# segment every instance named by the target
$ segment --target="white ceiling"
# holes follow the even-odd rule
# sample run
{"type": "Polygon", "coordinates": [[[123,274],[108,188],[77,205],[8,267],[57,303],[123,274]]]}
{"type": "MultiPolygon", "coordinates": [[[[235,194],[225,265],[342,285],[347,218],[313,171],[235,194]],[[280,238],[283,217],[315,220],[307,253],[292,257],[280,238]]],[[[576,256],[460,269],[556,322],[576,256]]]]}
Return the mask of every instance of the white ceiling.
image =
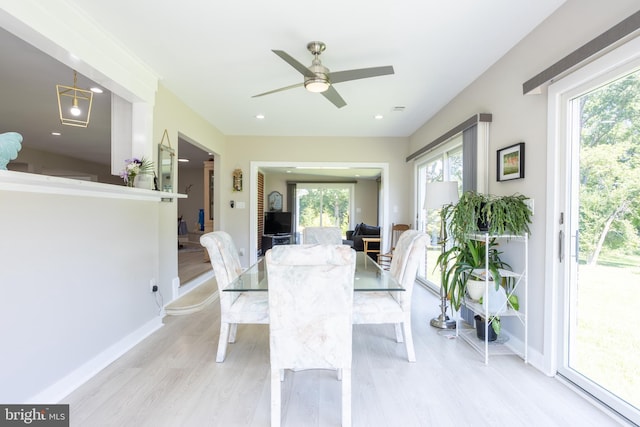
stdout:
{"type": "MultiPolygon", "coordinates": [[[[386,0],[328,0],[315,4],[289,0],[253,1],[221,1],[183,0],[178,3],[165,0],[66,0],[161,76],[161,83],[226,135],[406,137],[410,135],[555,10],[564,0],[515,1],[511,0],[386,0]],[[309,93],[301,87],[253,99],[255,94],[302,82],[302,75],[270,50],[283,50],[308,67],[312,58],[305,45],[312,40],[324,41],[328,47],[320,59],[331,71],[392,65],[396,74],[336,84],[335,87],[348,104],[340,110],[319,94],[309,93]],[[255,119],[256,114],[265,114],[264,120],[255,119]],[[383,114],[383,120],[374,119],[375,114],[383,114]],[[404,112],[394,111],[395,107],[404,107],[404,112]]],[[[22,131],[26,141],[51,141],[50,131],[62,128],[64,134],[48,146],[59,146],[66,137],[80,138],[87,150],[100,150],[108,139],[109,115],[108,92],[97,99],[89,129],[78,129],[60,125],[56,117],[55,83],[71,84],[73,75],[67,68],[29,47],[18,47],[7,40],[11,36],[0,30],[0,55],[13,60],[0,63],[2,99],[12,102],[0,102],[0,131],[22,131]],[[28,113],[17,114],[22,103],[29,103],[28,113]]],[[[80,75],[78,87],[89,86],[90,82],[80,75]]],[[[90,154],[77,149],[79,158],[91,158],[90,154]]]]}

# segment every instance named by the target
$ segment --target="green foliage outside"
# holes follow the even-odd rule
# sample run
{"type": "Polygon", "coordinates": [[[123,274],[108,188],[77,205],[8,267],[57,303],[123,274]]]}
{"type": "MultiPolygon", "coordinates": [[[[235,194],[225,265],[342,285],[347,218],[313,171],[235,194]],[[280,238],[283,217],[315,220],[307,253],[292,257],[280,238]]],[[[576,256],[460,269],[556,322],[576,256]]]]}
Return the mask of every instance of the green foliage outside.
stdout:
{"type": "Polygon", "coordinates": [[[299,221],[301,228],[314,226],[317,227],[322,226],[326,227],[335,226],[340,227],[343,237],[349,228],[349,217],[350,191],[346,188],[318,188],[314,189],[306,189],[298,191],[298,199],[300,216],[299,221]]]}
{"type": "Polygon", "coordinates": [[[601,254],[617,252],[640,255],[640,72],[636,72],[580,98],[581,141],[580,176],[580,258],[592,265],[596,264],[601,254]]]}

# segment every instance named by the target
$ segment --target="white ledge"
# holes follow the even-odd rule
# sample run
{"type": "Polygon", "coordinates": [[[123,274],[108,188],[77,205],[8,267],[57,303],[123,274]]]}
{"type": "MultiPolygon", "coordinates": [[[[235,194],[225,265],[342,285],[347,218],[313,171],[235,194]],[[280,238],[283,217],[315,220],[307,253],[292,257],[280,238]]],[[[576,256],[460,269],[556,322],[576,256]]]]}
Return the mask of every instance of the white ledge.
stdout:
{"type": "Polygon", "coordinates": [[[124,199],[154,201],[159,201],[176,198],[188,198],[185,194],[165,192],[87,181],[12,171],[0,170],[0,190],[49,194],[73,195],[89,197],[94,197],[124,199]]]}

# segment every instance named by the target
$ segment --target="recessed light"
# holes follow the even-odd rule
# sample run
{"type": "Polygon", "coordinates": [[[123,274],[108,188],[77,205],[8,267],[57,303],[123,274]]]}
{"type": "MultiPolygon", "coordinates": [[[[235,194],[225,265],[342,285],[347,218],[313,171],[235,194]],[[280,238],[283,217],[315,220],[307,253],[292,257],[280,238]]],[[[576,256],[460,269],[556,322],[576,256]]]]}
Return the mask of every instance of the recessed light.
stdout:
{"type": "Polygon", "coordinates": [[[264,114],[257,114],[255,117],[258,119],[263,119],[265,118],[264,114]]]}
{"type": "Polygon", "coordinates": [[[103,93],[103,90],[101,88],[97,87],[91,87],[90,90],[95,93],[99,94],[103,93]]]}
{"type": "Polygon", "coordinates": [[[186,163],[189,162],[189,159],[183,158],[178,158],[178,162],[186,163]]]}
{"type": "Polygon", "coordinates": [[[385,117],[381,114],[377,114],[373,117],[377,120],[380,120],[384,118],[385,117]]]}
{"type": "Polygon", "coordinates": [[[51,135],[56,136],[61,136],[61,133],[59,132],[51,132],[51,135]]]}

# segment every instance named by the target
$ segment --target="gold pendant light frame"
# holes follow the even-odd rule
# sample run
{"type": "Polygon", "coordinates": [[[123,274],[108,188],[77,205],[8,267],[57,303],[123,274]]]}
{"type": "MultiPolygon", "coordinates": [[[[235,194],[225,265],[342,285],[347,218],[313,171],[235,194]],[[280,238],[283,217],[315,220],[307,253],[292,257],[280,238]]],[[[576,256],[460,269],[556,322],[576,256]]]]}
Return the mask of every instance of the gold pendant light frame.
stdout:
{"type": "Polygon", "coordinates": [[[74,82],[72,87],[63,85],[56,85],[57,93],[58,106],[61,123],[67,125],[86,128],[89,124],[92,104],[93,94],[90,90],[86,90],[77,88],[77,73],[74,69],[74,82]],[[73,116],[70,111],[73,107],[79,108],[81,113],[77,116],[73,116]]]}

